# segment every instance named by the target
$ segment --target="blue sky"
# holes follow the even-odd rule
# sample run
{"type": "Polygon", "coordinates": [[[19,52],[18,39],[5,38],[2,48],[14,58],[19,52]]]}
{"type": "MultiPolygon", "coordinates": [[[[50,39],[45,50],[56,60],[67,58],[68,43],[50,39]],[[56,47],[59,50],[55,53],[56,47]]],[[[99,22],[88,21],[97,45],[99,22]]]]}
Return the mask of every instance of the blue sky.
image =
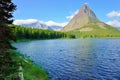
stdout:
{"type": "Polygon", "coordinates": [[[21,20],[34,19],[46,22],[48,21],[52,21],[58,23],[63,23],[68,22],[71,20],[66,17],[74,15],[75,12],[80,9],[83,4],[86,3],[89,5],[96,14],[99,19],[104,22],[107,22],[112,23],[113,21],[118,23],[119,25],[117,25],[119,28],[120,22],[120,0],[90,0],[13,0],[13,2],[17,5],[17,9],[14,13],[14,19],[17,20],[21,20]]]}

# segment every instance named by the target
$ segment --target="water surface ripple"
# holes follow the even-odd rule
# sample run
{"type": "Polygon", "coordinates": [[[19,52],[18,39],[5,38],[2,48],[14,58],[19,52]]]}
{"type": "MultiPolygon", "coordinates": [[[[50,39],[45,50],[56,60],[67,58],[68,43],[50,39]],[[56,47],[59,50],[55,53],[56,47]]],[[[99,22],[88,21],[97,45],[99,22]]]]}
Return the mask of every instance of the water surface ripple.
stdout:
{"type": "Polygon", "coordinates": [[[23,55],[28,56],[38,65],[40,65],[45,69],[48,71],[49,75],[51,78],[51,80],[117,80],[120,76],[120,39],[74,39],[70,40],[42,40],[27,42],[23,42],[12,44],[19,49],[17,50],[20,51],[23,55]]]}

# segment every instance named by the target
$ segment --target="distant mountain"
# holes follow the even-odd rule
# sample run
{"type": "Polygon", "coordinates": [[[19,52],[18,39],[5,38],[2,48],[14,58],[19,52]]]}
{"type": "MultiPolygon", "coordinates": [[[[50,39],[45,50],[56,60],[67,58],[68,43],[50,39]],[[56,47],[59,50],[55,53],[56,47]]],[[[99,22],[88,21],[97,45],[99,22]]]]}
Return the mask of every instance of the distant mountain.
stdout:
{"type": "Polygon", "coordinates": [[[32,23],[26,24],[19,24],[22,26],[35,28],[38,28],[51,30],[59,31],[64,27],[56,25],[49,26],[44,23],[40,22],[41,21],[37,21],[32,23]]]}
{"type": "Polygon", "coordinates": [[[63,31],[67,31],[78,30],[82,32],[93,31],[91,30],[99,29],[100,32],[100,29],[109,30],[109,29],[114,28],[106,24],[105,23],[100,21],[92,10],[88,5],[84,4],[79,11],[78,14],[76,14],[73,18],[63,29],[63,31]],[[112,28],[110,28],[108,27],[110,27],[112,28]]]}
{"type": "Polygon", "coordinates": [[[48,30],[50,30],[59,31],[63,29],[63,27],[55,25],[51,26],[48,26],[48,30]]]}

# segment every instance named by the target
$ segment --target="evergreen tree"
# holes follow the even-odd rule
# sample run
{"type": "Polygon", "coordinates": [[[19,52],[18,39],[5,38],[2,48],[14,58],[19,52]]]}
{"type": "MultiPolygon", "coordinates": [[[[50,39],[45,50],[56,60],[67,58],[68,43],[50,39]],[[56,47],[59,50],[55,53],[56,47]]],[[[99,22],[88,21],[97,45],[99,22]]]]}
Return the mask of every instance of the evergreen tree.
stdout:
{"type": "Polygon", "coordinates": [[[0,80],[4,80],[5,77],[15,72],[17,70],[14,68],[15,66],[16,65],[14,61],[12,61],[12,59],[10,55],[7,51],[9,50],[7,49],[13,49],[13,47],[11,45],[9,41],[14,39],[14,38],[12,34],[12,26],[9,25],[12,24],[13,21],[12,17],[14,16],[12,15],[15,9],[16,9],[16,5],[13,4],[11,0],[0,0],[0,80]]]}
{"type": "Polygon", "coordinates": [[[13,4],[11,0],[0,0],[0,44],[1,42],[0,46],[7,49],[8,48],[12,48],[12,47],[9,42],[9,40],[13,40],[14,39],[12,33],[12,27],[8,24],[12,24],[13,20],[12,17],[14,16],[12,15],[14,10],[16,9],[16,5],[13,4]],[[2,43],[3,43],[7,44],[3,46],[2,43]]]}
{"type": "Polygon", "coordinates": [[[10,19],[14,16],[12,15],[14,10],[16,9],[16,5],[13,4],[11,0],[0,0],[0,23],[8,24],[12,24],[13,20],[14,19],[10,19]]]}

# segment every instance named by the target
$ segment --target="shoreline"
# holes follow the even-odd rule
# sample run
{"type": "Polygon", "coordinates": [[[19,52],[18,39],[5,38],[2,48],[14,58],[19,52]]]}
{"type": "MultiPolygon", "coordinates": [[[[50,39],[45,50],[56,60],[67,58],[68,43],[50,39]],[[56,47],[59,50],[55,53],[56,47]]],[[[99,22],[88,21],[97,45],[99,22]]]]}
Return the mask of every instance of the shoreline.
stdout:
{"type": "Polygon", "coordinates": [[[19,64],[20,63],[22,68],[24,69],[22,71],[24,80],[32,80],[30,79],[35,80],[39,79],[42,80],[50,80],[48,74],[46,70],[45,70],[41,67],[40,67],[37,65],[31,60],[30,59],[23,56],[18,52],[14,50],[10,50],[7,52],[9,52],[12,58],[15,62],[19,64]]]}

